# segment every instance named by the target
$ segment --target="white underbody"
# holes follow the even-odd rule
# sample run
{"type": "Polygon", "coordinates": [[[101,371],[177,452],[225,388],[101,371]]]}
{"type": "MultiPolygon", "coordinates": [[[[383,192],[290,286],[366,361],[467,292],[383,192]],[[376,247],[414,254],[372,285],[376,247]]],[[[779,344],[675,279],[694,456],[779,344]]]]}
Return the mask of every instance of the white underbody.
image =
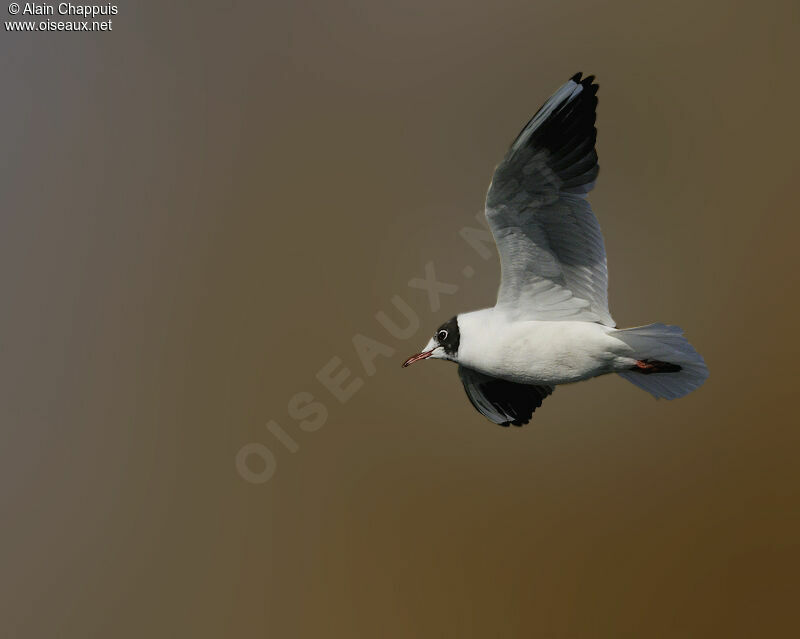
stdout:
{"type": "Polygon", "coordinates": [[[576,382],[604,374],[630,369],[637,362],[630,347],[614,336],[616,329],[593,322],[579,321],[512,320],[496,307],[458,315],[462,338],[458,354],[458,363],[486,374],[513,382],[540,385],[553,385],[576,382]]]}

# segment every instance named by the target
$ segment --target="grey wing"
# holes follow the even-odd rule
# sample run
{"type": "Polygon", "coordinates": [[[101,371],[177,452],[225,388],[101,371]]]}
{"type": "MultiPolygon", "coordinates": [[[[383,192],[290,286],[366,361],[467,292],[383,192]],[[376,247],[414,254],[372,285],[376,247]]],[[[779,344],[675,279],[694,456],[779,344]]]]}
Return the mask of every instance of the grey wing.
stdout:
{"type": "Polygon", "coordinates": [[[486,215],[501,257],[502,279],[496,306],[519,319],[594,321],[610,326],[615,324],[608,310],[606,254],[600,226],[585,196],[593,188],[599,169],[595,148],[597,89],[592,76],[582,79],[577,73],[549,99],[523,129],[496,170],[487,196],[486,215]]]}
{"type": "Polygon", "coordinates": [[[489,376],[472,369],[459,365],[458,372],[469,400],[476,409],[491,421],[502,426],[514,425],[520,426],[529,422],[533,413],[554,390],[553,386],[543,386],[520,384],[489,376]]]}

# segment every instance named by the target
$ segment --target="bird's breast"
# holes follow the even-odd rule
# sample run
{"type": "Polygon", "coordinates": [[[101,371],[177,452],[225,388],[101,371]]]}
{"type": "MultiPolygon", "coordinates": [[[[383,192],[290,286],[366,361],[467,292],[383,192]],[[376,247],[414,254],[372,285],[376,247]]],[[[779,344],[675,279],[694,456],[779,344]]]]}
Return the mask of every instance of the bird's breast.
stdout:
{"type": "Polygon", "coordinates": [[[609,351],[607,329],[598,324],[586,322],[560,322],[526,321],[509,323],[505,326],[485,332],[481,340],[472,344],[459,358],[463,364],[489,375],[520,383],[535,384],[557,384],[573,382],[609,372],[613,356],[609,351]]]}

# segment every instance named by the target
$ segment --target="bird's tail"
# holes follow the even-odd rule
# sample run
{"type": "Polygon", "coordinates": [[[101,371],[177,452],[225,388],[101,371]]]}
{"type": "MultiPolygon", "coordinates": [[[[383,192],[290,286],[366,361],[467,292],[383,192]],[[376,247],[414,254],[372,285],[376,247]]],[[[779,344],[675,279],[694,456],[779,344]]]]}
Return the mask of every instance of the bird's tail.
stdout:
{"type": "Polygon", "coordinates": [[[674,399],[684,396],[702,385],[709,374],[703,359],[685,338],[680,327],[661,324],[650,325],[615,331],[612,335],[630,347],[631,357],[637,361],[630,369],[617,372],[620,376],[658,398],[674,399]]]}

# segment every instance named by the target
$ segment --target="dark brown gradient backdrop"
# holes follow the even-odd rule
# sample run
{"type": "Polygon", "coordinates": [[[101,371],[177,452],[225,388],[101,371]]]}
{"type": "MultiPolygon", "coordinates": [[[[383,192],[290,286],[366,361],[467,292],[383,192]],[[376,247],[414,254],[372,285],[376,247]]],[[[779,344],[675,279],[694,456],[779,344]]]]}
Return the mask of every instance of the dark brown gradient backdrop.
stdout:
{"type": "Polygon", "coordinates": [[[800,553],[797,296],[798,12],[797,2],[383,2],[123,3],[110,33],[0,33],[3,138],[0,180],[0,437],[0,635],[20,638],[85,637],[784,637],[796,634],[800,553]],[[711,377],[702,390],[676,402],[657,401],[616,376],[558,389],[523,429],[495,428],[469,407],[453,366],[435,361],[404,370],[398,365],[453,313],[493,304],[500,269],[496,257],[483,261],[458,233],[475,224],[493,168],[524,122],[548,95],[577,70],[598,75],[600,179],[591,199],[607,237],[612,311],[621,327],[657,321],[680,324],[710,365],[711,377]],[[334,356],[364,384],[342,405],[316,377],[334,356]],[[420,319],[411,338],[392,337],[374,317],[381,310],[402,324],[390,301],[398,294],[420,319]],[[328,412],[323,427],[303,430],[288,405],[299,392],[309,392],[328,412]],[[432,312],[426,291],[408,287],[430,261],[438,279],[459,286],[432,312]],[[378,341],[374,375],[367,374],[352,345],[356,333],[378,341]],[[270,481],[249,484],[237,469],[236,454],[247,444],[275,460],[246,457],[250,474],[270,481]],[[294,440],[293,453],[267,428],[271,420],[294,440]]]}

